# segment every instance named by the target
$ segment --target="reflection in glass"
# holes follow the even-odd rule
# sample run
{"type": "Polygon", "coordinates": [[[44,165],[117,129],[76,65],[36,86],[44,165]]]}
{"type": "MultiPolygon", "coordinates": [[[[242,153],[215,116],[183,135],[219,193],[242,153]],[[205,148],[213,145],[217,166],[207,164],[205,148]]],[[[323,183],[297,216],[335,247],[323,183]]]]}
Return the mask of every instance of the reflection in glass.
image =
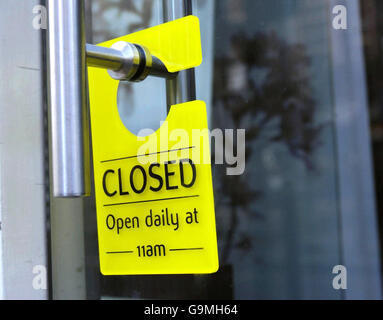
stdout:
{"type": "MultiPolygon", "coordinates": [[[[213,169],[218,241],[220,256],[220,271],[213,275],[150,276],[102,277],[98,274],[96,232],[88,229],[93,238],[88,240],[88,260],[91,251],[94,257],[89,260],[89,295],[93,297],[175,299],[342,299],[345,294],[332,288],[332,267],[342,263],[344,256],[343,248],[339,184],[339,166],[337,150],[337,128],[333,75],[335,71],[331,46],[328,2],[307,0],[218,0],[214,7],[206,5],[208,0],[193,0],[194,7],[201,17],[215,17],[214,38],[214,50],[211,43],[204,42],[205,55],[214,55],[213,89],[205,82],[210,71],[206,63],[197,69],[197,98],[213,96],[212,103],[208,105],[211,129],[246,129],[246,169],[243,175],[227,176],[225,166],[215,165],[213,169]],[[93,285],[100,276],[99,287],[93,285]]],[[[161,0],[133,1],[93,0],[93,36],[96,43],[160,23],[162,14],[161,0]]],[[[143,90],[135,85],[128,85],[123,95],[131,108],[137,108],[143,90]]],[[[156,86],[157,94],[145,95],[146,102],[154,111],[160,100],[166,111],[166,90],[156,86]]],[[[137,126],[147,126],[128,109],[125,123],[128,128],[130,119],[137,126]]],[[[146,120],[157,121],[162,115],[146,112],[146,120]]],[[[378,110],[379,96],[375,89],[374,108],[378,110]]],[[[201,21],[203,39],[206,32],[206,21],[201,21]]],[[[378,77],[369,66],[370,77],[378,77]]]]}

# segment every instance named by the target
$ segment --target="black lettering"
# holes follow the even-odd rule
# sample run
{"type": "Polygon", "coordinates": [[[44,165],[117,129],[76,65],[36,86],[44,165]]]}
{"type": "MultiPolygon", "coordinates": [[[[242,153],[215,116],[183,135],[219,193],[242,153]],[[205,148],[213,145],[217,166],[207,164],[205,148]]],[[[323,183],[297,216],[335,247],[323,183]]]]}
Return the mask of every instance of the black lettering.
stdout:
{"type": "Polygon", "coordinates": [[[128,229],[135,228],[139,228],[139,221],[138,217],[133,217],[132,219],[128,217],[125,220],[125,227],[128,229]]]}
{"type": "Polygon", "coordinates": [[[186,188],[191,188],[194,184],[196,180],[196,169],[195,165],[191,159],[182,159],[184,160],[180,160],[179,166],[180,166],[181,185],[186,188]],[[193,175],[190,183],[188,184],[185,183],[184,176],[184,169],[183,164],[185,163],[189,163],[192,169],[192,171],[193,175]]]}
{"type": "Polygon", "coordinates": [[[165,247],[164,245],[155,245],[154,247],[154,251],[156,256],[166,256],[166,252],[165,247]]]}
{"type": "Polygon", "coordinates": [[[147,226],[147,227],[151,227],[153,224],[152,210],[150,210],[150,214],[146,217],[145,222],[147,226]]]}
{"type": "Polygon", "coordinates": [[[108,170],[104,173],[103,180],[103,188],[104,192],[107,196],[112,197],[117,194],[117,191],[115,191],[111,193],[108,190],[106,186],[106,178],[109,173],[113,173],[114,175],[115,171],[113,170],[108,170]]]}
{"type": "Polygon", "coordinates": [[[170,177],[175,175],[175,172],[169,172],[169,170],[168,166],[177,162],[175,161],[168,161],[170,162],[165,163],[165,171],[166,189],[169,190],[173,190],[178,189],[178,186],[170,186],[169,180],[169,176],[170,177]]]}
{"type": "Polygon", "coordinates": [[[151,186],[150,189],[151,190],[155,192],[157,192],[161,190],[163,186],[163,180],[161,176],[153,172],[153,168],[156,167],[160,167],[160,164],[158,163],[154,163],[150,165],[149,169],[149,173],[150,177],[151,177],[159,181],[159,186],[156,188],[151,186]]]}
{"type": "Polygon", "coordinates": [[[122,218],[118,218],[117,221],[117,234],[118,234],[121,232],[119,231],[123,229],[123,220],[122,218]]]}
{"type": "Polygon", "coordinates": [[[188,224],[192,224],[193,222],[193,216],[192,212],[187,212],[186,215],[187,215],[186,219],[186,223],[188,224]]]}
{"type": "Polygon", "coordinates": [[[194,214],[195,222],[198,223],[199,223],[198,218],[197,216],[198,212],[196,208],[194,208],[194,214]]]}
{"type": "Polygon", "coordinates": [[[132,188],[135,193],[140,194],[145,190],[147,182],[146,172],[145,172],[144,168],[138,165],[131,170],[130,177],[130,183],[132,188]],[[141,171],[143,178],[143,184],[141,188],[142,189],[137,189],[134,184],[134,174],[136,170],[137,170],[141,171]]]}
{"type": "Polygon", "coordinates": [[[122,180],[122,175],[121,168],[118,169],[119,185],[119,194],[123,196],[124,195],[129,195],[129,192],[127,191],[123,191],[122,180]]]}
{"type": "Polygon", "coordinates": [[[108,215],[106,219],[106,224],[109,230],[113,230],[115,226],[115,219],[113,215],[108,215]],[[108,222],[110,217],[111,218],[113,219],[113,225],[114,226],[110,227],[108,222]]]}
{"type": "Polygon", "coordinates": [[[128,229],[132,228],[131,227],[131,220],[128,216],[125,220],[125,227],[128,229]]]}

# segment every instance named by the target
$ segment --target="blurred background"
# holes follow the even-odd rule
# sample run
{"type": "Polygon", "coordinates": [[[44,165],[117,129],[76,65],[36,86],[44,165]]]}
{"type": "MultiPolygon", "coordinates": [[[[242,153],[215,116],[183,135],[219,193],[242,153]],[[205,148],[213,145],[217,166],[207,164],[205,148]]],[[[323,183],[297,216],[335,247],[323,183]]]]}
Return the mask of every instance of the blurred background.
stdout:
{"type": "MultiPolygon", "coordinates": [[[[210,129],[246,129],[246,170],[242,176],[226,176],[226,165],[213,165],[213,171],[220,269],[215,275],[141,276],[102,276],[99,271],[97,233],[94,197],[70,203],[44,196],[47,248],[44,256],[49,267],[50,297],[57,298],[73,297],[93,299],[382,299],[383,194],[383,2],[378,0],[192,0],[193,14],[200,18],[204,63],[195,70],[196,97],[207,102],[210,129]],[[347,290],[335,290],[332,285],[335,265],[344,265],[347,269],[347,290]],[[333,28],[333,21],[336,17],[332,10],[338,4],[347,8],[347,30],[333,28]],[[74,225],[84,231],[73,235],[69,225],[74,225]],[[61,228],[66,228],[68,232],[58,235],[61,228]],[[70,212],[76,216],[68,222],[70,212]]],[[[164,22],[163,0],[87,0],[86,13],[87,42],[96,44],[164,22]]],[[[144,128],[156,129],[167,114],[165,80],[149,79],[139,84],[121,83],[117,99],[120,116],[126,127],[135,133],[144,128]]],[[[7,99],[5,80],[1,74],[0,101],[7,99]]],[[[5,262],[10,258],[13,245],[3,245],[5,262]]],[[[15,275],[7,268],[4,278],[5,284],[15,275]]],[[[45,194],[49,192],[48,173],[45,167],[45,194]]],[[[46,98],[43,94],[39,102],[45,115],[46,98]]],[[[41,91],[46,91],[46,79],[41,75],[41,91]]],[[[44,50],[41,50],[41,65],[44,72],[44,50]]],[[[49,157],[46,147],[42,146],[45,158],[49,157]]],[[[0,173],[7,171],[4,162],[0,173]]],[[[41,40],[44,48],[45,37],[42,33],[41,40]]],[[[0,49],[0,55],[10,54],[0,49]]],[[[7,109],[0,113],[2,119],[7,109]]]]}

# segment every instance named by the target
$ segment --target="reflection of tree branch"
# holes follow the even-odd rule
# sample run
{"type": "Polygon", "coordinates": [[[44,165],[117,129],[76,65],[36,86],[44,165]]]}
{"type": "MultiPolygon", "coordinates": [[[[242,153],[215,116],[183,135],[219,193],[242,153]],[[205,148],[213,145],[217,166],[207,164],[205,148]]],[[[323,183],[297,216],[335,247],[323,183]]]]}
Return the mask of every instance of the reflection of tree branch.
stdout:
{"type": "Polygon", "coordinates": [[[139,16],[140,12],[137,8],[133,0],[115,1],[106,0],[102,0],[98,2],[99,4],[99,11],[103,13],[112,8],[118,8],[120,13],[124,11],[127,11],[138,14],[139,16]]]}
{"type": "MultiPolygon", "coordinates": [[[[108,13],[113,10],[117,10],[118,19],[123,19],[125,13],[129,13],[133,14],[139,18],[139,23],[132,23],[128,24],[126,32],[128,34],[149,27],[152,16],[153,8],[154,4],[153,0],[143,0],[142,7],[137,6],[133,0],[118,1],[104,0],[93,0],[99,6],[92,6],[98,10],[94,10],[93,14],[95,18],[94,21],[107,21],[103,24],[103,28],[99,31],[94,31],[94,37],[100,37],[105,40],[116,37],[107,26],[109,25],[116,26],[120,20],[112,21],[108,19],[108,13]]],[[[132,91],[132,87],[128,82],[122,88],[130,95],[132,91]]]]}
{"type": "MultiPolygon", "coordinates": [[[[293,156],[303,160],[309,170],[314,169],[314,164],[311,159],[314,149],[320,145],[319,138],[322,127],[314,123],[315,103],[312,97],[309,72],[310,61],[303,44],[287,44],[273,32],[269,34],[259,33],[251,37],[244,34],[238,34],[232,38],[232,55],[223,56],[216,59],[214,85],[214,102],[215,113],[219,114],[217,108],[221,108],[226,115],[220,124],[219,117],[215,117],[216,126],[227,128],[229,123],[235,129],[246,129],[246,157],[253,153],[251,141],[259,140],[262,132],[271,129],[270,123],[276,124],[272,137],[267,139],[272,143],[284,143],[293,156]],[[258,74],[264,74],[262,81],[254,77],[254,70],[258,74]]],[[[255,202],[259,194],[248,182],[248,177],[228,177],[222,172],[218,176],[222,190],[218,194],[218,203],[222,203],[222,198],[230,198],[230,226],[226,233],[225,244],[222,255],[223,263],[227,263],[234,244],[238,220],[239,208],[246,208],[251,211],[250,204],[255,202]]]]}
{"type": "MultiPolygon", "coordinates": [[[[148,28],[150,24],[152,17],[153,7],[154,3],[153,0],[143,0],[141,9],[135,4],[136,2],[132,0],[117,1],[105,0],[92,0],[98,3],[97,11],[94,11],[95,21],[102,21],[107,19],[107,13],[113,10],[117,10],[118,19],[122,19],[124,13],[128,12],[134,14],[139,18],[139,22],[135,23],[130,23],[127,28],[126,33],[131,33],[143,29],[148,28]]],[[[112,38],[113,36],[108,28],[104,28],[98,32],[95,32],[96,36],[100,36],[104,39],[112,38]]],[[[107,21],[108,23],[118,25],[118,20],[116,21],[107,21]]]]}
{"type": "Polygon", "coordinates": [[[147,28],[149,25],[150,21],[152,17],[152,14],[153,0],[144,0],[142,11],[139,12],[139,14],[141,18],[141,22],[136,24],[132,24],[129,28],[129,32],[133,32],[137,30],[147,28]]]}

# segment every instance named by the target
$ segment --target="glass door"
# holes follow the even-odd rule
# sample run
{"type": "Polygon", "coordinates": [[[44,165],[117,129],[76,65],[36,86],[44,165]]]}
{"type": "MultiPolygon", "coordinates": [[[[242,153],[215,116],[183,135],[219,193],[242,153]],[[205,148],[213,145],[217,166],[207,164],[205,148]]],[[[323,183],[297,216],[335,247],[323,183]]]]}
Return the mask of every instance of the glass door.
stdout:
{"type": "MultiPolygon", "coordinates": [[[[219,272],[213,275],[153,276],[101,276],[99,271],[94,207],[90,205],[85,213],[86,286],[88,298],[155,299],[218,299],[312,299],[379,298],[381,293],[377,222],[373,170],[371,158],[366,72],[363,42],[361,8],[358,1],[347,1],[349,27],[346,32],[333,26],[335,2],[330,1],[288,0],[257,1],[251,0],[195,0],[183,2],[200,18],[204,63],[195,70],[196,97],[207,102],[210,129],[223,133],[226,147],[224,157],[215,151],[216,141],[212,138],[214,188],[220,263],[219,272]],[[348,269],[349,290],[336,290],[333,286],[333,268],[340,265],[348,269]],[[242,163],[239,152],[244,152],[246,161],[242,163]],[[241,134],[245,132],[245,149],[241,134]]],[[[130,1],[94,0],[89,5],[88,42],[98,43],[162,23],[166,20],[166,7],[175,2],[158,0],[130,1]]],[[[149,79],[140,84],[120,83],[118,98],[119,113],[126,127],[135,133],[144,128],[156,129],[167,116],[167,83],[160,79],[149,79]]]]}

